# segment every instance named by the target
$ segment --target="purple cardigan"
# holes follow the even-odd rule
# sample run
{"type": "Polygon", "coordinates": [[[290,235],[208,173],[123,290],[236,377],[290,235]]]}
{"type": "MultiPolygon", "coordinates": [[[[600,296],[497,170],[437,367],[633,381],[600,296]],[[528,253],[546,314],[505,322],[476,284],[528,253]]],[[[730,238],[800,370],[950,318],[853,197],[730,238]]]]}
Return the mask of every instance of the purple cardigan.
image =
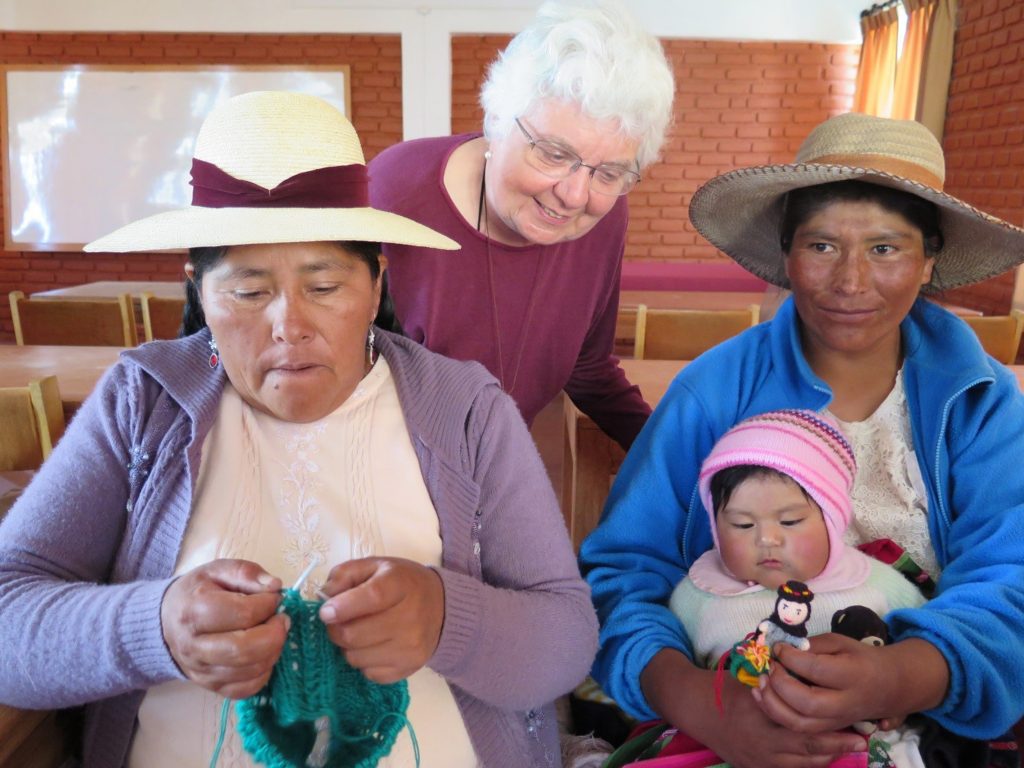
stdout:
{"type": "Polygon", "coordinates": [[[460,215],[442,183],[444,168],[452,151],[477,135],[465,135],[415,140],[395,145],[380,153],[369,165],[371,203],[374,207],[408,216],[456,240],[462,247],[458,252],[386,243],[383,250],[389,261],[388,278],[397,313],[407,335],[433,351],[456,359],[480,361],[497,377],[516,402],[528,424],[563,388],[576,405],[627,450],[651,413],[638,388],[630,384],[612,353],[618,308],[620,274],[625,244],[628,209],[624,197],[582,238],[552,245],[508,246],[488,239],[460,215]]]}
{"type": "MultiPolygon", "coordinates": [[[[189,518],[203,440],[213,422],[225,380],[223,370],[208,368],[208,331],[182,340],[151,343],[124,354],[88,399],[52,455],[0,527],[0,702],[25,708],[59,708],[86,704],[83,763],[86,768],[118,768],[124,764],[141,700],[147,687],[182,677],[164,643],[160,625],[160,603],[171,578],[189,518]]],[[[445,617],[440,643],[428,666],[448,679],[476,750],[486,768],[560,765],[553,701],[586,675],[597,646],[596,619],[545,470],[514,404],[479,365],[450,361],[407,340],[379,332],[379,349],[390,365],[427,488],[438,513],[443,546],[445,617]]]]}

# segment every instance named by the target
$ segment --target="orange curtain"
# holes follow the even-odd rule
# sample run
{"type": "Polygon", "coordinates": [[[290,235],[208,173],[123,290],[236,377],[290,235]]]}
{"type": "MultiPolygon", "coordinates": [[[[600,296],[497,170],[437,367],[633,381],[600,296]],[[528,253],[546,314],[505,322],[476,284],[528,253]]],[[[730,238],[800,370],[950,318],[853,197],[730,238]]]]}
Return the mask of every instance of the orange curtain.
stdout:
{"type": "Polygon", "coordinates": [[[949,88],[953,63],[953,56],[957,11],[957,0],[932,0],[934,8],[930,21],[927,41],[920,73],[921,83],[918,90],[916,119],[926,125],[941,142],[943,136],[949,88]]]}
{"type": "Polygon", "coordinates": [[[937,0],[902,0],[907,13],[907,24],[902,51],[896,70],[895,87],[891,117],[899,119],[917,119],[919,90],[922,83],[923,67],[932,20],[937,6],[937,0]]]}
{"type": "Polygon", "coordinates": [[[891,6],[862,14],[861,24],[864,40],[861,50],[852,111],[887,117],[891,115],[896,69],[898,33],[898,16],[896,8],[891,6]]]}
{"type": "Polygon", "coordinates": [[[902,0],[907,16],[907,27],[902,51],[896,70],[895,89],[891,116],[900,119],[914,119],[926,125],[938,139],[942,139],[952,64],[957,0],[902,0]]]}

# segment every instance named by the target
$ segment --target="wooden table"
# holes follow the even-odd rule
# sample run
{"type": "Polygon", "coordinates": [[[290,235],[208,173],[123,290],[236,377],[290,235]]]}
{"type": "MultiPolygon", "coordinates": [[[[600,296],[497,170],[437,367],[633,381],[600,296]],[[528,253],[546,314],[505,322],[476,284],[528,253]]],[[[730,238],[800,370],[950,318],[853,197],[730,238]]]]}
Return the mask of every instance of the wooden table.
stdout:
{"type": "Polygon", "coordinates": [[[0,387],[25,386],[31,380],[50,375],[57,375],[66,421],[70,418],[94,388],[101,376],[117,359],[123,348],[114,347],[63,346],[30,345],[26,346],[0,345],[0,387]]]}
{"type": "Polygon", "coordinates": [[[649,307],[662,309],[727,310],[745,309],[752,304],[760,306],[766,295],[765,292],[684,291],[683,291],[624,290],[620,292],[619,308],[634,308],[642,303],[649,307]]]}
{"type": "MultiPolygon", "coordinates": [[[[620,296],[615,334],[614,351],[618,357],[629,357],[633,356],[636,330],[637,305],[643,304],[652,309],[697,310],[747,310],[752,304],[759,308],[760,322],[770,319],[789,292],[771,285],[765,291],[700,291],[622,290],[620,296]]],[[[962,317],[981,316],[981,311],[931,299],[941,306],[962,317]]]]}
{"type": "Polygon", "coordinates": [[[148,292],[159,298],[182,298],[184,294],[184,281],[100,281],[33,293],[30,298],[37,299],[100,299],[115,298],[124,293],[130,293],[137,304],[142,293],[148,292]]]}
{"type": "MultiPolygon", "coordinates": [[[[620,291],[619,309],[635,309],[641,302],[650,308],[667,309],[716,310],[744,310],[752,304],[762,306],[769,299],[773,307],[780,303],[784,295],[779,289],[773,287],[766,291],[758,292],[687,291],[626,290],[620,291]]],[[[961,316],[980,316],[983,312],[940,301],[935,302],[961,316]]]]}
{"type": "MultiPolygon", "coordinates": [[[[562,472],[562,509],[574,546],[578,549],[583,539],[598,523],[612,481],[625,455],[624,451],[587,416],[581,413],[569,399],[565,397],[565,424],[562,472]]],[[[678,371],[685,367],[686,361],[636,360],[622,360],[621,365],[628,379],[639,387],[644,398],[653,408],[657,405],[678,371]]],[[[1020,386],[1024,391],[1024,364],[1009,367],[1016,375],[1020,386]]]]}

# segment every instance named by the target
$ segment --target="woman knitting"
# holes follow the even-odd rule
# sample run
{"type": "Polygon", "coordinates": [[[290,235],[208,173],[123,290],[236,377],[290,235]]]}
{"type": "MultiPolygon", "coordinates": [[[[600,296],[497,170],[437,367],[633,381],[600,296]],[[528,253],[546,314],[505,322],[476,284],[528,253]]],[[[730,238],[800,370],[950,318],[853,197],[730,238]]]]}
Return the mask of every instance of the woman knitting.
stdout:
{"type": "Polygon", "coordinates": [[[454,242],[404,217],[368,208],[366,170],[358,137],[344,116],[321,99],[290,93],[256,92],[225,100],[206,118],[195,144],[192,206],[135,222],[89,245],[87,250],[120,252],[188,248],[187,337],[132,349],[109,371],[42,469],[0,526],[0,702],[28,708],[85,707],[84,739],[77,745],[84,768],[189,768],[209,765],[221,732],[220,765],[374,765],[386,753],[389,766],[463,768],[559,764],[552,700],[584,677],[596,645],[596,623],[547,476],[515,405],[480,365],[450,361],[382,328],[382,241],[451,250],[454,242]],[[357,712],[368,739],[388,730],[393,742],[373,745],[359,763],[349,753],[357,712]],[[242,700],[221,728],[224,700],[242,700]],[[304,713],[300,707],[323,693],[323,707],[304,713]],[[293,697],[281,683],[301,685],[293,697]]]}

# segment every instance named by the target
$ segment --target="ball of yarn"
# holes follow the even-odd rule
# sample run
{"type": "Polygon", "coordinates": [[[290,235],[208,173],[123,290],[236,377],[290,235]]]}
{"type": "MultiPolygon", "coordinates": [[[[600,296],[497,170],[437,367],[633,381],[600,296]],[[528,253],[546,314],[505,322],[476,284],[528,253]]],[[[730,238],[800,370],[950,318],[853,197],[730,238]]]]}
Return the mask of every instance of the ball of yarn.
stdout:
{"type": "Polygon", "coordinates": [[[317,615],[321,602],[304,600],[296,590],[285,590],[281,608],[291,617],[291,626],[281,655],[265,688],[255,695],[236,704],[237,729],[244,747],[254,759],[271,768],[318,766],[325,768],[374,768],[382,757],[389,753],[398,735],[407,722],[405,715],[410,700],[406,681],[385,685],[374,683],[346,662],[340,650],[328,637],[326,628],[317,615]]]}

